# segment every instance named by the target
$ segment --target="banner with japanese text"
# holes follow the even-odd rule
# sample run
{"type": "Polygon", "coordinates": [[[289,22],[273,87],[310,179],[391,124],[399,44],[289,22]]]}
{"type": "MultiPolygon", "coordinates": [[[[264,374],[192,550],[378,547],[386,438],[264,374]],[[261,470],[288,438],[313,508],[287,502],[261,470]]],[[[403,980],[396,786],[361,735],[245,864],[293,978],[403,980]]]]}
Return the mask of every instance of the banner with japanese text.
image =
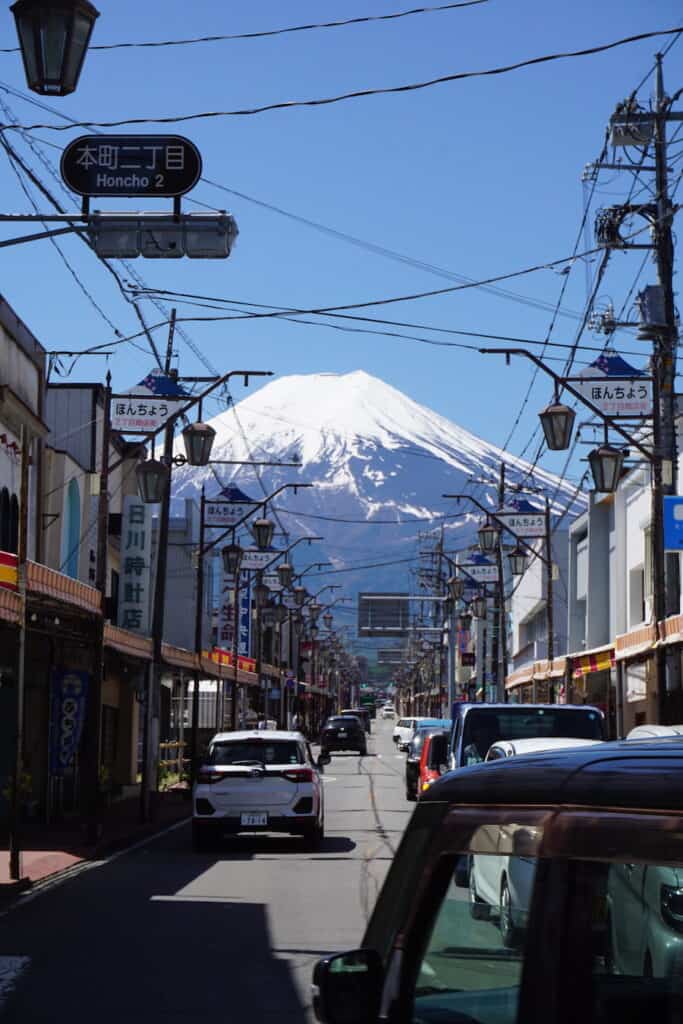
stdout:
{"type": "Polygon", "coordinates": [[[90,674],[85,671],[53,670],[52,680],[49,753],[50,773],[56,777],[61,777],[73,766],[83,729],[90,678],[90,674]]]}
{"type": "Polygon", "coordinates": [[[150,633],[151,581],[152,515],[150,506],[144,503],[139,497],[130,495],[123,498],[123,506],[121,540],[121,582],[118,623],[122,628],[146,635],[150,633]]]}

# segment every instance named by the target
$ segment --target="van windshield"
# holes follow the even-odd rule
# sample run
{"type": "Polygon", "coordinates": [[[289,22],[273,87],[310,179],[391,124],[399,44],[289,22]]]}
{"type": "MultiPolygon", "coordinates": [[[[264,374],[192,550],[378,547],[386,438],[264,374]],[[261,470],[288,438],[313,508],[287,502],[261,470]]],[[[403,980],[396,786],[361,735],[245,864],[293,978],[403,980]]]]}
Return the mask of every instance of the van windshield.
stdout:
{"type": "Polygon", "coordinates": [[[462,748],[462,764],[469,765],[483,761],[491,745],[501,740],[515,740],[525,738],[565,737],[596,740],[604,739],[602,718],[598,712],[592,709],[565,709],[517,707],[511,706],[505,709],[483,708],[469,710],[465,718],[462,748]]]}

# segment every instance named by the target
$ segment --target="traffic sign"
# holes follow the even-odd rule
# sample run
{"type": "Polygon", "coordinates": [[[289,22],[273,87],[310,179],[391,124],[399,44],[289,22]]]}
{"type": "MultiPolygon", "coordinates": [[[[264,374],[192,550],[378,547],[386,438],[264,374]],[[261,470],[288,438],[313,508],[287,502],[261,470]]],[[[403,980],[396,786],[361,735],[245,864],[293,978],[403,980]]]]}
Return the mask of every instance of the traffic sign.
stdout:
{"type": "Polygon", "coordinates": [[[665,551],[678,552],[683,551],[683,497],[677,496],[663,496],[664,544],[665,551]]]}
{"type": "Polygon", "coordinates": [[[134,135],[81,136],[69,144],[63,152],[60,165],[61,174],[65,184],[73,191],[86,197],[178,197],[191,190],[201,177],[202,165],[200,153],[193,143],[184,137],[173,135],[138,136],[134,135]]]}

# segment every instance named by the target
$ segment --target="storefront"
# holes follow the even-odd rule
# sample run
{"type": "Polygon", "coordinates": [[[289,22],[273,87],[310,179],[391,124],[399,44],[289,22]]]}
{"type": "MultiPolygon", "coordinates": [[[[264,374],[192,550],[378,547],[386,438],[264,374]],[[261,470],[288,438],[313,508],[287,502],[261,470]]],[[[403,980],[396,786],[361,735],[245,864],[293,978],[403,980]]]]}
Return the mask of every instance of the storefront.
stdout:
{"type": "Polygon", "coordinates": [[[599,708],[605,716],[607,726],[608,738],[612,739],[617,737],[617,676],[614,644],[599,647],[589,651],[567,655],[571,666],[569,676],[570,684],[568,698],[568,703],[579,704],[590,704],[599,708]]]}

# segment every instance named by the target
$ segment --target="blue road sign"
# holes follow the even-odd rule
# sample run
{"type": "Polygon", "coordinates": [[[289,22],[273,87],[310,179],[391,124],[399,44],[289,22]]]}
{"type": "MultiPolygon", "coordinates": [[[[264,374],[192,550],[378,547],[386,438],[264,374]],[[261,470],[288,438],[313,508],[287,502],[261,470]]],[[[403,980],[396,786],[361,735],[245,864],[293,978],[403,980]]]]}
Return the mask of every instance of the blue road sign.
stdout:
{"type": "Polygon", "coordinates": [[[678,552],[683,550],[683,496],[665,496],[663,500],[664,540],[665,551],[678,552]]]}

